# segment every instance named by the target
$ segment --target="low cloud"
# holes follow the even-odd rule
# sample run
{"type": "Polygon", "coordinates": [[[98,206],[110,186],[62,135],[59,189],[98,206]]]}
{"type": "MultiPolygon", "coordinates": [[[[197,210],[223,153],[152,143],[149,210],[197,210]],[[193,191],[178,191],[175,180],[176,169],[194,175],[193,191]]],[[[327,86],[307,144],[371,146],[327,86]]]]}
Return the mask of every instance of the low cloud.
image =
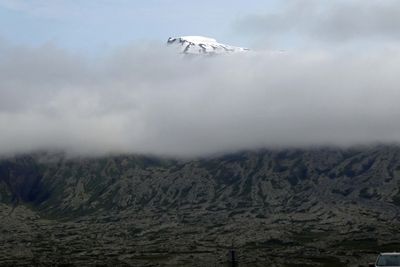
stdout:
{"type": "Polygon", "coordinates": [[[398,42],[400,39],[400,33],[398,30],[400,26],[400,2],[395,0],[380,1],[372,0],[340,0],[336,1],[324,0],[307,0],[291,1],[287,0],[281,2],[282,6],[279,10],[244,16],[237,20],[235,24],[235,29],[239,32],[259,37],[263,35],[266,39],[283,38],[293,40],[320,41],[336,45],[338,43],[358,41],[364,42],[369,41],[373,42],[378,41],[394,41],[398,42]]]}
{"type": "Polygon", "coordinates": [[[195,156],[265,147],[300,147],[326,145],[345,146],[383,142],[400,142],[400,126],[397,122],[400,115],[399,101],[400,97],[398,69],[400,62],[400,49],[360,52],[314,51],[286,53],[262,51],[212,57],[186,57],[179,55],[160,44],[131,45],[97,59],[83,58],[51,45],[33,48],[12,46],[3,42],[0,46],[0,154],[5,155],[41,150],[64,150],[72,154],[97,155],[108,153],[145,153],[174,156],[195,156]]]}

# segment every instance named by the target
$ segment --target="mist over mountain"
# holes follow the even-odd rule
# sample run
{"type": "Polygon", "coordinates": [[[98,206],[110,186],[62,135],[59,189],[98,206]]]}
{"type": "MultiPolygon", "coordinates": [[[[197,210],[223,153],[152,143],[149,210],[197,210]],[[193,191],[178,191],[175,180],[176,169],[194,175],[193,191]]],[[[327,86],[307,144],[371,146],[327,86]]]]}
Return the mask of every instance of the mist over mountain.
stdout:
{"type": "Polygon", "coordinates": [[[360,267],[374,261],[379,253],[400,251],[400,104],[400,75],[400,0],[351,0],[209,1],[136,1],[0,0],[0,266],[55,266],[224,267],[228,266],[253,267],[360,267]]]}
{"type": "Polygon", "coordinates": [[[62,150],[74,155],[95,155],[133,153],[174,156],[200,156],[254,148],[303,147],[332,145],[343,147],[374,143],[398,143],[400,134],[400,125],[395,123],[400,114],[397,67],[400,62],[400,54],[397,48],[382,47],[364,51],[347,51],[331,49],[305,51],[298,50],[283,52],[263,50],[209,57],[188,58],[179,56],[165,44],[151,43],[138,43],[118,49],[97,58],[84,57],[69,52],[50,44],[35,47],[17,46],[3,41],[0,47],[0,123],[2,127],[0,138],[1,155],[6,155],[41,150],[62,150]]]}

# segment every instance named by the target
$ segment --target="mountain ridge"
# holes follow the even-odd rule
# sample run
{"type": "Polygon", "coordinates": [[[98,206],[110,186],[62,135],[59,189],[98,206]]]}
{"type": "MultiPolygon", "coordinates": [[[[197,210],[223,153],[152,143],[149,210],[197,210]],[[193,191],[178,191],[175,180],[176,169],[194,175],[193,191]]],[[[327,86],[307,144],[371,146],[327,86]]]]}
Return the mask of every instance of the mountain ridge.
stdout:
{"type": "Polygon", "coordinates": [[[217,54],[236,53],[249,51],[249,49],[245,48],[228,45],[217,42],[217,40],[212,38],[200,36],[183,36],[181,37],[169,37],[167,41],[167,45],[176,47],[181,53],[186,54],[210,54],[208,55],[217,54]]]}
{"type": "Polygon", "coordinates": [[[0,160],[0,214],[3,218],[1,228],[10,230],[9,239],[0,239],[4,248],[0,255],[0,260],[12,263],[30,263],[39,249],[43,258],[50,262],[59,261],[67,263],[66,254],[73,263],[93,263],[99,260],[98,252],[109,255],[102,262],[140,266],[173,266],[180,264],[209,266],[216,261],[222,265],[225,259],[224,254],[234,239],[241,256],[241,266],[289,266],[293,264],[320,266],[331,266],[321,262],[334,262],[334,266],[358,266],[360,258],[372,259],[379,250],[400,247],[398,229],[400,209],[400,146],[379,146],[374,147],[344,149],[330,148],[245,151],[209,158],[181,160],[131,155],[94,158],[71,158],[41,154],[18,156],[0,160]],[[17,237],[27,241],[20,246],[29,251],[22,257],[12,257],[15,248],[6,244],[17,237]],[[45,237],[48,232],[55,234],[58,238],[45,237]],[[80,236],[71,244],[71,236],[80,236]],[[54,254],[52,247],[62,254],[54,254]],[[86,251],[85,257],[78,251],[86,251]],[[193,252],[185,252],[190,247],[193,252]],[[153,259],[154,254],[161,258],[153,259]]]}

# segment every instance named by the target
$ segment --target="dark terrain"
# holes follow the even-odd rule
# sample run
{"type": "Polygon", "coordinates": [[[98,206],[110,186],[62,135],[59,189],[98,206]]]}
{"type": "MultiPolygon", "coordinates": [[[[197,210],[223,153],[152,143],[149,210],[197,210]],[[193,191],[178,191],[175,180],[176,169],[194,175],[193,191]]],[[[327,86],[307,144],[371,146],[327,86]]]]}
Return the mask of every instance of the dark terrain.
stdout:
{"type": "Polygon", "coordinates": [[[38,153],[0,159],[0,266],[104,265],[127,266],[226,266],[227,252],[233,244],[239,255],[240,266],[365,266],[375,258],[377,251],[400,251],[400,146],[377,146],[346,149],[326,148],[312,149],[262,150],[201,159],[179,160],[130,155],[95,158],[68,158],[62,154],[38,153]]]}

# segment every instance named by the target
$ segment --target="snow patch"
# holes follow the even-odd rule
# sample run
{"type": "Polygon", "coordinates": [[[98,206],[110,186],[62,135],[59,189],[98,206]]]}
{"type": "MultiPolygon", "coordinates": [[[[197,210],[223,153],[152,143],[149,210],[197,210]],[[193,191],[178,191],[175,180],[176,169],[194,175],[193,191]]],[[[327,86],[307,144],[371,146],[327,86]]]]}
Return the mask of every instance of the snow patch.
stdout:
{"type": "Polygon", "coordinates": [[[249,49],[245,48],[228,45],[220,43],[215,39],[207,37],[199,36],[184,36],[180,37],[171,37],[167,39],[167,44],[175,47],[183,53],[188,54],[217,54],[237,52],[242,52],[249,51],[249,49]]]}

